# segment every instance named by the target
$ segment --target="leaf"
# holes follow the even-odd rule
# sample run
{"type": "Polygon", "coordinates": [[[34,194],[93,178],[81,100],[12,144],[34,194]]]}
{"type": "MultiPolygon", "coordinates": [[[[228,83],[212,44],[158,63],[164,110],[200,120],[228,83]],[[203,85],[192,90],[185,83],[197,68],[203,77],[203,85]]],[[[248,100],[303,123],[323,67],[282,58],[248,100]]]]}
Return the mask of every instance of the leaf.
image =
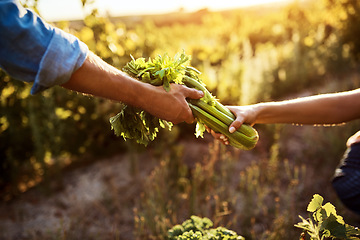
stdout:
{"type": "Polygon", "coordinates": [[[307,208],[307,211],[311,212],[315,212],[316,211],[322,207],[323,199],[324,201],[323,197],[318,194],[314,194],[316,195],[313,195],[313,199],[310,202],[307,208]]]}
{"type": "Polygon", "coordinates": [[[206,129],[204,124],[199,121],[197,121],[196,126],[195,132],[195,136],[198,138],[199,137],[203,138],[203,133],[204,133],[206,129]]]}
{"type": "Polygon", "coordinates": [[[360,232],[359,228],[346,224],[345,225],[346,231],[346,235],[348,239],[360,239],[360,232]]]}
{"type": "Polygon", "coordinates": [[[116,136],[122,136],[126,142],[127,139],[134,139],[137,143],[142,144],[146,146],[155,139],[160,128],[164,127],[168,127],[170,131],[172,125],[171,123],[165,124],[165,119],[162,123],[158,118],[154,117],[148,113],[139,109],[127,105],[115,116],[110,118],[111,128],[113,129],[116,136]]]}
{"type": "MultiPolygon", "coordinates": [[[[339,238],[342,239],[346,239],[346,229],[345,225],[340,223],[337,221],[337,217],[335,216],[331,213],[329,217],[325,220],[323,222],[321,226],[321,229],[324,229],[324,232],[328,232],[329,231],[331,233],[331,237],[339,238]]],[[[330,237],[330,236],[326,235],[326,237],[330,237]]]]}
{"type": "Polygon", "coordinates": [[[333,205],[330,203],[326,203],[323,207],[323,208],[326,212],[328,217],[329,216],[331,215],[329,214],[333,214],[336,215],[336,211],[334,205],[333,205]]]}
{"type": "Polygon", "coordinates": [[[343,224],[345,223],[342,217],[338,215],[337,215],[336,211],[335,206],[330,203],[327,203],[322,207],[326,212],[328,218],[331,214],[335,217],[336,217],[337,222],[341,223],[339,224],[343,224]]]}
{"type": "Polygon", "coordinates": [[[159,79],[163,79],[165,75],[165,69],[162,69],[158,71],[154,74],[157,75],[161,78],[159,79]]]}
{"type": "MultiPolygon", "coordinates": [[[[190,66],[191,56],[187,55],[184,52],[172,58],[165,54],[163,56],[158,55],[153,59],[138,58],[136,59],[130,54],[131,60],[123,67],[123,71],[139,81],[157,86],[162,86],[168,93],[172,83],[183,84],[183,78],[186,76],[190,76],[196,80],[205,87],[201,80],[198,76],[201,72],[190,66]]],[[[125,106],[120,113],[110,119],[111,127],[117,136],[122,136],[124,140],[133,139],[138,143],[146,145],[155,139],[159,130],[164,127],[171,130],[172,124],[155,117],[138,109],[125,105],[125,106]]],[[[195,135],[198,137],[202,137],[206,127],[200,123],[197,126],[195,135]]],[[[211,102],[213,97],[209,95],[206,101],[211,102]]]]}
{"type": "Polygon", "coordinates": [[[163,82],[163,86],[166,91],[169,92],[170,90],[170,84],[168,80],[166,78],[163,82]]]}
{"type": "Polygon", "coordinates": [[[299,215],[299,216],[302,220],[303,221],[299,223],[294,225],[294,226],[302,229],[308,233],[312,238],[313,239],[320,239],[319,236],[319,226],[310,219],[305,219],[299,215]]]}

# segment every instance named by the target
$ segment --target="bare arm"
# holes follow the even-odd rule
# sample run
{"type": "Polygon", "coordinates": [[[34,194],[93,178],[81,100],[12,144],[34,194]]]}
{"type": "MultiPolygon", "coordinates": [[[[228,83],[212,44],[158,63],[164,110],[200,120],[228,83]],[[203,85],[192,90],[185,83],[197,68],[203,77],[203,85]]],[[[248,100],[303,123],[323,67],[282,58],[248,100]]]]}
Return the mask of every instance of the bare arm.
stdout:
{"type": "MultiPolygon", "coordinates": [[[[332,124],[337,124],[346,122],[360,118],[360,89],[356,89],[351,91],[336,93],[318,95],[277,102],[268,102],[245,106],[227,106],[233,112],[236,117],[235,121],[229,126],[229,131],[233,132],[240,127],[244,122],[252,125],[257,123],[262,124],[291,123],[298,124],[317,124],[321,125],[332,124]]],[[[226,145],[227,139],[223,135],[210,131],[215,138],[222,139],[226,145]]]]}
{"type": "Polygon", "coordinates": [[[229,128],[231,132],[240,127],[244,123],[254,124],[259,123],[265,124],[274,123],[316,124],[336,124],[345,122],[360,118],[360,89],[338,93],[325,94],[306,97],[278,102],[270,102],[262,103],[246,106],[230,106],[229,109],[235,114],[236,119],[229,128]]]}
{"type": "Polygon", "coordinates": [[[130,77],[121,71],[107,64],[94,54],[90,53],[83,65],[73,74],[69,81],[62,85],[65,88],[113,100],[122,102],[142,109],[159,118],[170,121],[176,124],[184,121],[189,123],[195,120],[186,101],[186,98],[198,99],[204,96],[202,92],[179,85],[173,84],[170,91],[166,92],[161,86],[157,87],[138,81],[130,77]]]}
{"type": "Polygon", "coordinates": [[[286,123],[309,124],[337,124],[360,118],[360,89],[346,92],[319,95],[280,102],[276,102],[262,103],[254,105],[253,111],[255,112],[255,118],[253,123],[286,123]]]}

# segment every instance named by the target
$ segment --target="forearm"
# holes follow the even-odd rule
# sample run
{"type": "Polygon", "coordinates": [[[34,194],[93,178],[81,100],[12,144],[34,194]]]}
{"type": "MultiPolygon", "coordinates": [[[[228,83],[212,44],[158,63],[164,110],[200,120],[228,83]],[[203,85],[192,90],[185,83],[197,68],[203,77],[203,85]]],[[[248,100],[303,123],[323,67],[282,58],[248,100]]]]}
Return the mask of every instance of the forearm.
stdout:
{"type": "Polygon", "coordinates": [[[195,89],[191,89],[181,85],[176,84],[172,84],[170,91],[166,92],[162,86],[155,86],[145,83],[136,80],[119,70],[111,66],[90,52],[83,65],[72,75],[69,81],[62,85],[64,87],[68,89],[104,98],[122,102],[132,106],[140,108],[161,119],[175,123],[186,122],[191,123],[194,119],[191,110],[186,102],[186,98],[198,99],[202,97],[203,93],[195,89]]]}
{"type": "MultiPolygon", "coordinates": [[[[268,102],[245,106],[231,106],[227,107],[235,114],[236,118],[229,127],[229,132],[232,133],[244,123],[252,124],[275,124],[279,123],[298,124],[312,124],[317,125],[337,124],[346,122],[360,118],[360,89],[355,89],[357,90],[339,93],[326,94],[277,102],[268,102]]],[[[212,135],[216,138],[222,138],[226,144],[227,139],[220,135],[212,131],[212,135]]]]}
{"type": "Polygon", "coordinates": [[[84,63],[71,77],[69,81],[62,85],[64,87],[68,89],[101,97],[117,101],[120,101],[133,106],[139,107],[143,106],[142,99],[147,96],[138,93],[148,94],[149,90],[147,85],[133,79],[121,71],[104,62],[97,56],[90,52],[88,57],[84,63]]]}
{"type": "Polygon", "coordinates": [[[360,118],[360,90],[354,90],[348,92],[328,94],[314,96],[279,102],[275,102],[261,103],[254,105],[255,116],[255,123],[284,123],[307,124],[336,124],[345,122],[360,118]]]}

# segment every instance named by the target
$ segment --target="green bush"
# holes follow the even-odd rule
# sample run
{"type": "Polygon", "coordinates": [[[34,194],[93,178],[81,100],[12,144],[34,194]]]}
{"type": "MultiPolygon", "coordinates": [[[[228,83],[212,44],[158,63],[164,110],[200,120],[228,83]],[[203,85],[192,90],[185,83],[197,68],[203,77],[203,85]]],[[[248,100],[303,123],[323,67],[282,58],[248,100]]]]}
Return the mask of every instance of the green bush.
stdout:
{"type": "Polygon", "coordinates": [[[244,240],[243,236],[238,236],[236,232],[227,229],[223,227],[211,228],[213,226],[213,222],[207,218],[203,218],[196,216],[191,216],[190,219],[186,220],[180,225],[176,225],[168,231],[168,239],[171,240],[244,240]]]}

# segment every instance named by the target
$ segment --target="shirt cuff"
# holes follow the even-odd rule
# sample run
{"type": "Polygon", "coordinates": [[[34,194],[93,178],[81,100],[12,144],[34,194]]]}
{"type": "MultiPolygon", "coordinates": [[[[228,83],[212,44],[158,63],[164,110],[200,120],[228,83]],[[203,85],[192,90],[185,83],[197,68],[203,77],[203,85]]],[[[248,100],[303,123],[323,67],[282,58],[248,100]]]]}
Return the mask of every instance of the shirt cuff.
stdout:
{"type": "Polygon", "coordinates": [[[88,54],[89,49],[86,44],[82,42],[76,37],[57,28],[54,28],[54,32],[53,36],[45,53],[41,60],[39,68],[33,85],[31,90],[31,94],[35,94],[53,86],[63,84],[69,80],[71,76],[77,69],[81,67],[85,60],[88,54]]]}

